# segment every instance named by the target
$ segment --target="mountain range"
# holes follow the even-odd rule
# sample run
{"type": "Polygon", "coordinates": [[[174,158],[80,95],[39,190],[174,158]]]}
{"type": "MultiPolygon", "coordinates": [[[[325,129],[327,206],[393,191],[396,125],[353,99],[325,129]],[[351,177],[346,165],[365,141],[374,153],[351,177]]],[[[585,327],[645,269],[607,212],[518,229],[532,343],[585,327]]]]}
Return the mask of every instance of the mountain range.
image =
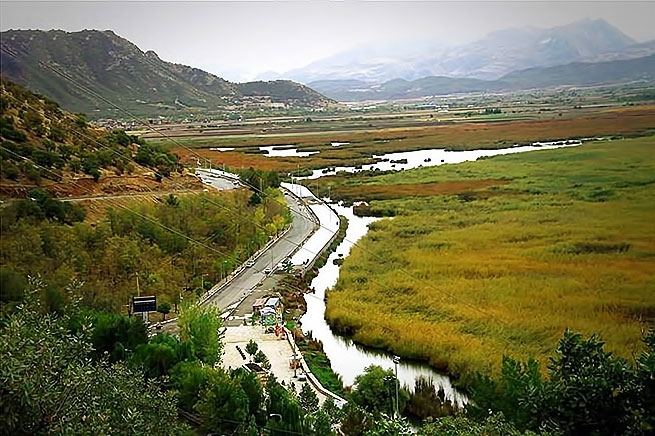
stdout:
{"type": "Polygon", "coordinates": [[[592,86],[621,83],[636,82],[655,83],[655,54],[635,59],[588,63],[579,62],[551,67],[537,67],[510,73],[497,80],[486,80],[467,78],[455,78],[439,76],[426,77],[412,81],[396,79],[382,83],[374,83],[357,80],[330,80],[311,82],[309,86],[327,96],[339,101],[398,100],[460,93],[513,91],[564,86],[592,86]]]}
{"type": "Polygon", "coordinates": [[[639,81],[655,82],[655,41],[637,43],[604,20],[586,20],[550,29],[523,28],[497,31],[478,41],[457,47],[441,47],[434,44],[361,47],[314,63],[285,75],[308,85],[288,80],[281,80],[234,83],[197,68],[164,61],[153,51],[144,52],[131,42],[110,31],[86,30],[80,32],[21,30],[1,32],[0,59],[2,75],[52,99],[71,111],[89,113],[93,118],[124,117],[118,107],[140,116],[183,115],[194,112],[262,111],[276,108],[307,109],[334,107],[337,101],[397,100],[455,93],[508,91],[559,86],[588,86],[639,81]]]}
{"type": "Polygon", "coordinates": [[[110,31],[85,30],[78,32],[27,30],[11,30],[1,33],[0,58],[2,75],[60,102],[63,107],[74,111],[106,116],[117,113],[116,106],[139,115],[160,114],[172,111],[199,109],[207,110],[222,109],[266,108],[283,106],[293,108],[312,108],[328,106],[335,103],[304,85],[287,80],[265,82],[233,83],[199,69],[163,61],[154,51],[143,52],[134,44],[110,31]]]}
{"type": "MultiPolygon", "coordinates": [[[[395,79],[414,80],[430,76],[439,76],[496,80],[514,71],[538,67],[547,67],[579,62],[591,62],[628,59],[647,56],[655,53],[655,41],[638,43],[602,19],[592,20],[587,19],[562,26],[545,29],[528,27],[508,29],[496,31],[477,41],[458,46],[444,47],[435,42],[412,42],[399,49],[398,44],[391,49],[375,45],[360,47],[319,60],[304,67],[285,72],[280,76],[308,84],[325,80],[358,80],[377,83],[382,83],[395,79]]],[[[267,77],[275,77],[268,73],[267,77]]]]}

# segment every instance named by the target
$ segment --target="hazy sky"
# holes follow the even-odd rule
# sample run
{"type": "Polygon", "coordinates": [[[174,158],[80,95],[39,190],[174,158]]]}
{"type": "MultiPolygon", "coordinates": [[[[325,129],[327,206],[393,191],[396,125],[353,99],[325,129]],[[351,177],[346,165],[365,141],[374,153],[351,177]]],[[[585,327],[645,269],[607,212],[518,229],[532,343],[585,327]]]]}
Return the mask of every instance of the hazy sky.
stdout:
{"type": "Polygon", "coordinates": [[[495,1],[425,1],[421,2],[367,1],[276,1],[260,2],[248,1],[226,2],[204,1],[44,1],[0,1],[0,29],[60,29],[71,31],[86,29],[112,30],[136,44],[142,51],[153,50],[163,59],[204,69],[232,80],[245,80],[265,71],[286,71],[358,45],[374,42],[401,42],[407,40],[430,40],[437,44],[455,44],[473,41],[494,30],[522,26],[553,27],[586,18],[603,18],[637,41],[655,40],[655,1],[630,2],[626,1],[548,2],[524,1],[503,2],[495,1]]]}

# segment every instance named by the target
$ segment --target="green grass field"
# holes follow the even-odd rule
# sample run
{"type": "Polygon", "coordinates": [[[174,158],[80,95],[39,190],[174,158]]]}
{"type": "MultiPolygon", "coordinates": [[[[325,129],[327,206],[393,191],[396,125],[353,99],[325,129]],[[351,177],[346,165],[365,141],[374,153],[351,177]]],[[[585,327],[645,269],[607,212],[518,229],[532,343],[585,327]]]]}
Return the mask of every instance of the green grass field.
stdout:
{"type": "Polygon", "coordinates": [[[326,316],[332,326],[361,343],[390,350],[402,356],[424,360],[459,377],[465,386],[475,370],[494,375],[498,371],[503,354],[522,359],[533,356],[545,363],[566,327],[585,334],[600,333],[611,350],[629,359],[639,349],[642,329],[655,324],[655,137],[588,143],[580,147],[501,156],[485,160],[350,180],[342,187],[375,188],[376,198],[390,198],[371,202],[371,209],[397,215],[373,224],[370,232],[345,261],[336,288],[329,293],[326,316]],[[442,194],[415,197],[411,191],[422,192],[421,186],[446,186],[442,194]]]}

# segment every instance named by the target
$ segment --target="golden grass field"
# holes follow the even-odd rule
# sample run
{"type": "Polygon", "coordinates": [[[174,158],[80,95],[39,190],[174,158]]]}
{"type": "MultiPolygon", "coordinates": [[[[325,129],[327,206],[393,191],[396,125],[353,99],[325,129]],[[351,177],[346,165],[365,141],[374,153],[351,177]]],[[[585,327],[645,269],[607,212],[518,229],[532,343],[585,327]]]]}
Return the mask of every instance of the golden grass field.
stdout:
{"type": "Polygon", "coordinates": [[[640,348],[643,329],[655,326],[655,136],[641,138],[587,143],[579,147],[508,155],[482,161],[413,170],[371,178],[352,178],[339,189],[364,191],[389,200],[372,201],[370,208],[394,212],[397,216],[374,223],[369,233],[345,260],[336,288],[328,293],[327,320],[338,331],[351,335],[359,343],[387,349],[405,357],[422,359],[459,377],[465,386],[475,371],[496,375],[503,354],[522,359],[533,356],[546,364],[565,328],[586,334],[600,333],[610,349],[629,360],[640,348]]]}

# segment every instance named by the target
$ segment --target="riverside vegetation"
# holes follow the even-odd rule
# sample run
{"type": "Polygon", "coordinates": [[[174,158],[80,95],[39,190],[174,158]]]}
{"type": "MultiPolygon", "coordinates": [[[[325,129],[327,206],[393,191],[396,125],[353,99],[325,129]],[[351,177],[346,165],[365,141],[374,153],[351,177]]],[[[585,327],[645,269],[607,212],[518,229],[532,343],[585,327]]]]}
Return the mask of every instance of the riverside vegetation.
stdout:
{"type": "Polygon", "coordinates": [[[363,344],[385,349],[409,358],[427,360],[434,366],[458,377],[461,384],[471,388],[476,371],[496,377],[500,374],[500,357],[506,355],[525,360],[531,357],[545,363],[565,328],[588,335],[600,332],[610,350],[627,359],[640,351],[643,330],[655,322],[655,305],[652,292],[655,246],[652,224],[655,213],[655,163],[652,159],[655,141],[652,136],[635,139],[590,143],[573,148],[500,156],[481,161],[414,170],[374,177],[354,177],[345,182],[343,189],[357,187],[359,200],[367,200],[367,192],[374,189],[377,197],[397,198],[397,191],[404,192],[401,199],[371,201],[369,210],[379,215],[395,215],[393,219],[377,221],[343,264],[337,286],[328,293],[326,317],[335,330],[363,344]],[[404,190],[410,184],[419,196],[423,185],[444,186],[440,195],[417,197],[404,190]]]}

